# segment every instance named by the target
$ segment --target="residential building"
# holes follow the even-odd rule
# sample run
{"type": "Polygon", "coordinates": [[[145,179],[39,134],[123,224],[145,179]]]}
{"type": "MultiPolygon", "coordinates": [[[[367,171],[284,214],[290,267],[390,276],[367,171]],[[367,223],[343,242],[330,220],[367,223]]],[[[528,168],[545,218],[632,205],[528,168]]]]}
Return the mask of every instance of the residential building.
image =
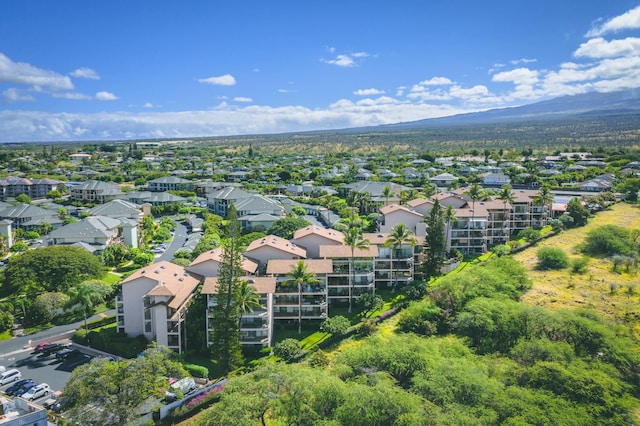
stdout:
{"type": "Polygon", "coordinates": [[[47,235],[43,237],[43,245],[67,245],[80,243],[84,243],[84,247],[89,246],[93,246],[92,252],[104,250],[107,246],[115,244],[124,244],[133,248],[138,248],[138,220],[126,218],[115,218],[104,216],[89,216],[79,221],[70,223],[52,231],[47,235]]]}
{"type": "Polygon", "coordinates": [[[447,187],[451,185],[452,183],[457,181],[458,179],[457,177],[449,173],[442,173],[437,175],[430,178],[429,181],[439,187],[447,187]]]}
{"type": "Polygon", "coordinates": [[[233,202],[234,206],[237,210],[238,220],[242,228],[251,228],[255,229],[259,226],[266,230],[276,221],[284,217],[285,210],[282,204],[275,200],[258,194],[249,194],[249,196],[233,202]]]}
{"type": "Polygon", "coordinates": [[[321,320],[326,318],[328,314],[327,302],[328,298],[327,275],[333,272],[333,264],[331,260],[312,259],[296,260],[289,260],[273,259],[268,262],[266,273],[276,279],[273,315],[274,320],[294,320],[298,322],[305,320],[321,320]],[[293,282],[290,274],[300,260],[305,264],[307,273],[312,274],[316,281],[311,283],[304,283],[299,286],[293,282]]]}
{"type": "Polygon", "coordinates": [[[396,247],[388,245],[389,233],[366,233],[362,236],[370,242],[370,245],[377,246],[378,254],[374,260],[374,282],[377,289],[394,287],[408,284],[413,281],[416,262],[418,256],[424,243],[424,236],[420,237],[414,237],[416,241],[415,246],[409,243],[400,245],[396,247]]]}
{"type": "MultiPolygon", "coordinates": [[[[272,277],[263,277],[248,276],[240,278],[254,288],[259,297],[260,307],[254,308],[251,312],[245,313],[239,318],[240,336],[241,344],[246,346],[261,347],[269,347],[272,345],[273,333],[273,319],[274,305],[273,301],[276,290],[276,278],[272,277]]],[[[206,295],[207,299],[207,314],[206,318],[207,340],[208,347],[212,344],[213,322],[212,323],[213,315],[212,310],[216,303],[215,295],[217,294],[218,286],[218,277],[206,277],[202,287],[201,294],[206,295]]]]}
{"type": "Polygon", "coordinates": [[[118,185],[107,182],[97,181],[88,181],[83,183],[71,186],[70,191],[70,197],[71,201],[94,203],[101,204],[113,199],[118,198],[124,194],[118,185]]]}
{"type": "Polygon", "coordinates": [[[394,204],[382,207],[379,210],[381,214],[378,219],[378,228],[381,233],[389,233],[394,226],[400,223],[402,223],[413,233],[418,236],[422,236],[426,235],[426,225],[424,221],[424,215],[418,212],[397,204],[394,204]]]}
{"type": "Polygon", "coordinates": [[[326,245],[319,247],[319,256],[323,259],[328,259],[332,261],[332,272],[327,275],[327,280],[328,302],[330,306],[333,303],[338,303],[348,302],[350,295],[354,301],[357,296],[366,293],[371,293],[374,291],[375,279],[375,259],[379,254],[377,246],[371,245],[365,249],[352,249],[345,245],[326,245]]]}
{"type": "MultiPolygon", "coordinates": [[[[223,248],[219,247],[212,250],[204,252],[191,262],[191,264],[187,267],[187,271],[206,277],[215,277],[219,275],[219,267],[222,262],[223,248]]],[[[243,258],[242,271],[248,276],[255,275],[259,266],[258,263],[247,258],[243,258]]]]}
{"type": "Polygon", "coordinates": [[[103,216],[115,218],[129,218],[139,220],[141,220],[143,216],[150,214],[150,209],[134,203],[119,199],[108,202],[104,204],[101,204],[87,210],[87,213],[91,216],[103,216]]]}
{"type": "Polygon", "coordinates": [[[207,207],[211,212],[224,218],[227,216],[227,210],[230,205],[235,203],[240,200],[250,197],[251,194],[237,187],[226,187],[210,193],[207,197],[207,207]]]}
{"type": "Polygon", "coordinates": [[[484,185],[491,186],[499,186],[508,185],[511,183],[511,179],[503,173],[487,173],[483,175],[483,181],[484,185]]]}
{"type": "Polygon", "coordinates": [[[274,259],[286,259],[293,260],[304,259],[307,257],[306,250],[298,246],[290,241],[274,235],[269,235],[259,239],[255,240],[249,244],[244,253],[246,257],[255,261],[259,264],[259,274],[262,274],[266,269],[268,261],[274,259]]]}
{"type": "Polygon", "coordinates": [[[310,225],[306,227],[298,230],[294,234],[292,241],[295,244],[305,249],[307,257],[311,259],[319,257],[319,247],[323,245],[342,245],[344,240],[344,235],[342,232],[329,228],[325,228],[314,225],[310,225]]]}
{"type": "Polygon", "coordinates": [[[62,185],[62,182],[51,179],[29,179],[21,177],[14,177],[10,176],[5,178],[0,179],[0,200],[6,200],[7,198],[14,197],[21,194],[26,194],[33,200],[46,198],[47,193],[51,191],[56,190],[62,185]]]}
{"type": "Polygon", "coordinates": [[[17,397],[10,399],[5,396],[0,396],[0,424],[3,426],[45,426],[49,424],[48,421],[47,410],[43,407],[35,403],[22,398],[17,397]]]}
{"type": "Polygon", "coordinates": [[[136,271],[122,281],[120,287],[120,292],[116,298],[116,309],[117,331],[126,333],[130,337],[143,335],[149,340],[168,347],[181,353],[186,349],[186,338],[185,323],[187,307],[199,283],[200,279],[189,273],[182,267],[167,261],[162,261],[145,267],[136,271]]]}
{"type": "Polygon", "coordinates": [[[60,218],[58,212],[42,208],[32,204],[20,204],[8,207],[4,209],[0,210],[0,219],[10,220],[12,223],[14,228],[20,228],[26,231],[37,229],[45,223],[47,223],[55,228],[61,226],[63,222],[60,218]]]}
{"type": "Polygon", "coordinates": [[[487,251],[487,234],[489,214],[486,208],[477,201],[474,207],[455,209],[455,214],[456,220],[450,224],[450,248],[458,250],[464,254],[481,254],[487,251]]]}
{"type": "Polygon", "coordinates": [[[147,190],[154,192],[162,192],[172,190],[174,191],[185,190],[191,191],[193,188],[193,182],[187,179],[180,178],[175,176],[166,176],[151,180],[147,182],[147,190]]]}

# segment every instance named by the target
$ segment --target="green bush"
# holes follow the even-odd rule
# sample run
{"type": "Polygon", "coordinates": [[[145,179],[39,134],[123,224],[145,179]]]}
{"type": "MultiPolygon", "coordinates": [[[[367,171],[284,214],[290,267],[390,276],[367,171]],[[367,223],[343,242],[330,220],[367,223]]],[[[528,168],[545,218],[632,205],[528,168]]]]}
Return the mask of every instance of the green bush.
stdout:
{"type": "Polygon", "coordinates": [[[588,258],[582,257],[583,258],[575,259],[572,263],[572,272],[581,274],[587,272],[588,258]]]}
{"type": "Polygon", "coordinates": [[[585,254],[596,256],[631,255],[637,252],[637,245],[633,240],[631,232],[621,226],[613,225],[605,225],[592,230],[587,234],[582,250],[585,254]]]}
{"type": "Polygon", "coordinates": [[[566,253],[562,250],[557,248],[549,247],[545,247],[537,250],[538,263],[536,267],[540,270],[554,270],[563,269],[569,266],[569,259],[566,253]]]}
{"type": "Polygon", "coordinates": [[[287,361],[291,361],[299,357],[303,354],[302,344],[297,339],[291,338],[287,338],[276,344],[273,349],[274,354],[279,357],[287,361]]]}
{"type": "Polygon", "coordinates": [[[183,367],[194,377],[203,378],[208,378],[209,372],[208,368],[200,365],[188,363],[183,363],[183,367]]]}

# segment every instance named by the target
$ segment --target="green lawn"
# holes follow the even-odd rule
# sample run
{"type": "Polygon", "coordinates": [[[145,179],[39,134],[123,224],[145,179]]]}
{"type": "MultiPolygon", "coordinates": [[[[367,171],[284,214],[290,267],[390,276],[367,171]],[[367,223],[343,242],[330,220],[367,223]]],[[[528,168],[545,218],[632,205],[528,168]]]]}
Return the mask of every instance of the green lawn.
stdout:
{"type": "Polygon", "coordinates": [[[1,333],[0,334],[0,343],[1,341],[10,340],[12,337],[10,331],[11,330],[7,330],[1,333]]]}

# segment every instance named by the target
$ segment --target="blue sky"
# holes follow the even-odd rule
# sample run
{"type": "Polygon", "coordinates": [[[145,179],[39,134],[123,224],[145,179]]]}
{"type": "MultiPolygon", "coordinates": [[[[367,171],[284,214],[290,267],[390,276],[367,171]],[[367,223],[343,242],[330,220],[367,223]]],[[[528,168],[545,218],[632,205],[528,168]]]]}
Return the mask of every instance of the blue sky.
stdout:
{"type": "Polygon", "coordinates": [[[535,1],[503,0],[375,1],[171,1],[77,1],[23,0],[2,2],[0,6],[0,142],[142,139],[294,132],[387,124],[523,104],[564,95],[640,87],[640,0],[535,1]]]}

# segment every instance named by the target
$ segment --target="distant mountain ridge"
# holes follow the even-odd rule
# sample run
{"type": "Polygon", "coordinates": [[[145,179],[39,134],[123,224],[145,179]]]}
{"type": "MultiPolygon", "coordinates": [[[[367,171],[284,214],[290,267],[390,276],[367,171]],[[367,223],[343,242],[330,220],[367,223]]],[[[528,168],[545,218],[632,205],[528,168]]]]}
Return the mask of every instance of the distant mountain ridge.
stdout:
{"type": "Polygon", "coordinates": [[[474,113],[461,114],[447,117],[427,119],[381,126],[379,127],[385,129],[413,129],[431,127],[515,122],[584,116],[592,115],[596,116],[630,114],[640,114],[640,89],[632,89],[628,90],[606,93],[592,92],[578,95],[564,96],[517,107],[495,109],[474,113]]]}

